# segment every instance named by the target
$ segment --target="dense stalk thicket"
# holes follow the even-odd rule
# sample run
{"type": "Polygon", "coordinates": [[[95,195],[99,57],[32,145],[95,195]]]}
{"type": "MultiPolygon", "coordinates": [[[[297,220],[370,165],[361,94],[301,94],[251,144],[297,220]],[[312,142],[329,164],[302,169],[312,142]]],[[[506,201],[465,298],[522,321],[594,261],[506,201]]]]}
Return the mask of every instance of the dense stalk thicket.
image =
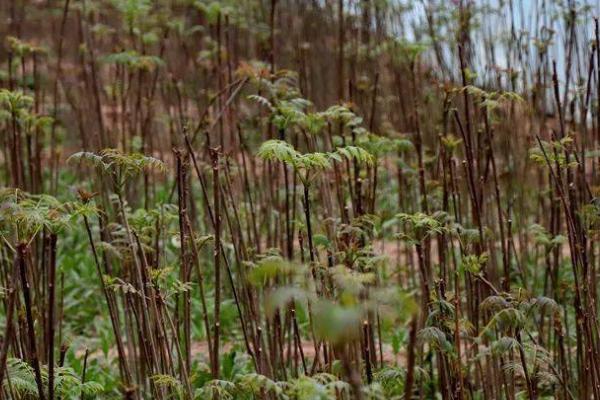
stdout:
{"type": "Polygon", "coordinates": [[[600,400],[600,247],[596,245],[600,230],[600,32],[592,0],[419,0],[0,0],[0,202],[0,399],[241,399],[312,399],[600,400]]]}

